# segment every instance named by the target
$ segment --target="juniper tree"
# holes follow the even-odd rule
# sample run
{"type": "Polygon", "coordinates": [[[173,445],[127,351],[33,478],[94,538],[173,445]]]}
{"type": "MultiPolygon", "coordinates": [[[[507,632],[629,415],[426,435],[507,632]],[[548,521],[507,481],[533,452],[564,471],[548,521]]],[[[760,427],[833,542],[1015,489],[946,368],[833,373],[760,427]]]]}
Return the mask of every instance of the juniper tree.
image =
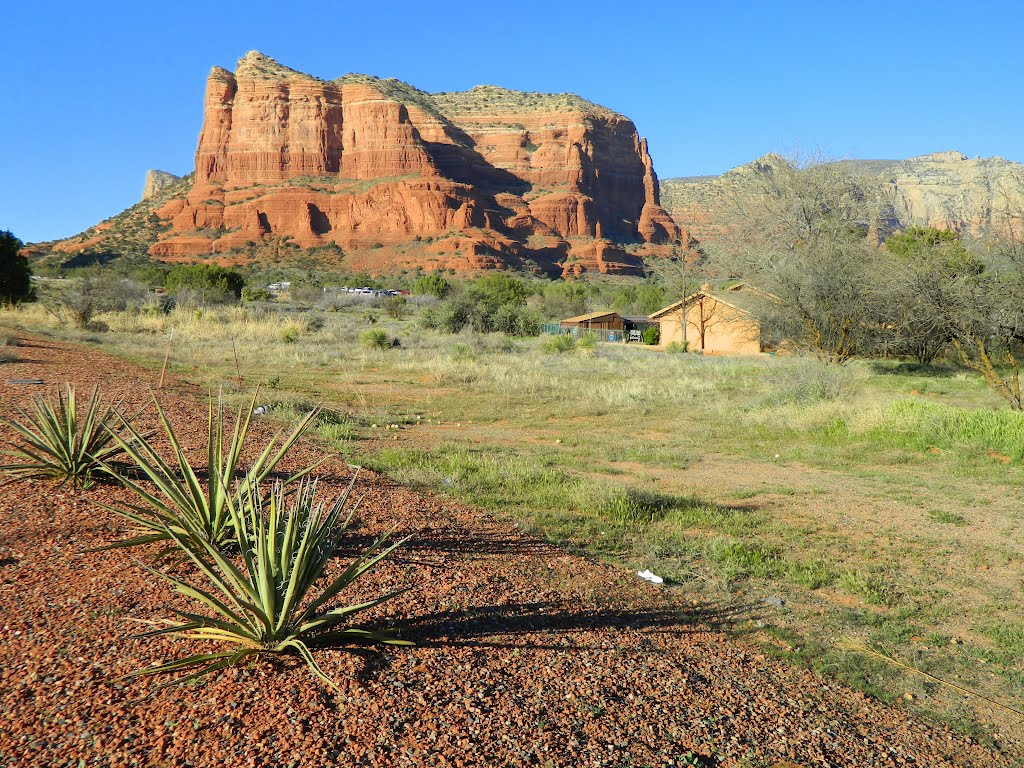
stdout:
{"type": "Polygon", "coordinates": [[[21,254],[22,242],[9,231],[0,231],[0,305],[16,304],[34,299],[34,291],[31,280],[31,271],[26,257],[21,254]]]}

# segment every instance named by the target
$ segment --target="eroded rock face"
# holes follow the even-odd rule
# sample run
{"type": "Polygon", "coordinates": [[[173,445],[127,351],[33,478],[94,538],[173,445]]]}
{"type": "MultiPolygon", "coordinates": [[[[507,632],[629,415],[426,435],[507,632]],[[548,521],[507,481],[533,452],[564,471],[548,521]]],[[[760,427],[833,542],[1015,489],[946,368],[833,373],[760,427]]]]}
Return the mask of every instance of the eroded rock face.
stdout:
{"type": "Polygon", "coordinates": [[[215,254],[229,261],[247,247],[270,241],[284,241],[308,250],[335,245],[347,251],[415,243],[421,255],[399,258],[396,268],[418,258],[434,267],[461,269],[523,267],[558,275],[568,259],[574,271],[637,272],[645,249],[665,244],[686,245],[687,239],[660,205],[657,178],[646,145],[629,119],[570,94],[530,94],[483,86],[460,93],[427,94],[401,82],[354,75],[327,82],[289,69],[254,51],[241,60],[234,73],[215,67],[207,82],[204,123],[196,155],[195,180],[190,191],[163,204],[156,212],[168,228],[148,250],[159,259],[177,260],[215,254]]]}
{"type": "Polygon", "coordinates": [[[163,189],[179,181],[180,177],[167,172],[156,170],[149,170],[146,175],[142,198],[143,202],[154,197],[163,189]]]}
{"type": "MultiPolygon", "coordinates": [[[[915,225],[955,230],[965,235],[980,235],[988,230],[1007,235],[1013,227],[1020,237],[1020,214],[1024,209],[1024,166],[998,157],[970,158],[958,152],[940,152],[902,160],[844,160],[855,172],[875,177],[882,186],[894,225],[900,227],[915,225]]],[[[760,169],[785,160],[770,155],[719,176],[666,180],[660,185],[665,205],[679,225],[688,229],[698,240],[711,241],[720,233],[723,206],[734,204],[737,197],[749,193],[751,176],[760,169]]]]}
{"type": "Polygon", "coordinates": [[[998,157],[970,159],[958,152],[941,152],[913,158],[897,163],[879,172],[886,182],[887,194],[901,223],[952,229],[965,234],[978,235],[990,229],[1005,234],[1012,228],[1020,229],[1020,216],[1024,209],[1024,166],[998,157]]]}

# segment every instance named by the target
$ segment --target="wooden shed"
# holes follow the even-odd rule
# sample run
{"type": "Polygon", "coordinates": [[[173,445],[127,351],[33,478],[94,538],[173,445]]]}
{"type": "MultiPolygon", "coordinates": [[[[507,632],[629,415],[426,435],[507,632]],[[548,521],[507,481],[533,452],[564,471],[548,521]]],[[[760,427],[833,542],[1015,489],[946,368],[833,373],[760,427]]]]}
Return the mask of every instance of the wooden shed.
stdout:
{"type": "Polygon", "coordinates": [[[660,346],[673,342],[687,342],[689,350],[715,355],[746,354],[756,354],[765,351],[758,322],[744,305],[749,303],[752,292],[741,284],[728,289],[714,292],[707,286],[684,299],[661,309],[650,315],[651,320],[660,323],[660,346]]]}
{"type": "Polygon", "coordinates": [[[560,320],[560,326],[564,329],[570,329],[602,331],[625,331],[625,319],[615,311],[605,310],[590,313],[566,319],[560,320]]]}

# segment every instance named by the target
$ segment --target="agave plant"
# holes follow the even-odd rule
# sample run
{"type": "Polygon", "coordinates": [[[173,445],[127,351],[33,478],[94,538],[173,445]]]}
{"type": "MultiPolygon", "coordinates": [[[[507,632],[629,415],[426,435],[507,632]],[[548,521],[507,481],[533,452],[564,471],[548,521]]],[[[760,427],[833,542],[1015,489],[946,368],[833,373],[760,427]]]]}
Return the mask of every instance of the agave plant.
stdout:
{"type": "MultiPolygon", "coordinates": [[[[154,396],[157,414],[171,447],[176,468],[159,455],[149,440],[125,422],[123,435],[110,432],[113,439],[156,488],[151,490],[123,475],[118,476],[124,485],[134,491],[142,503],[124,508],[99,504],[136,524],[142,529],[141,534],[112,546],[132,546],[174,538],[171,532],[222,548],[228,546],[235,536],[232,517],[229,512],[231,496],[236,507],[244,507],[246,499],[242,494],[247,493],[270,475],[316,417],[317,409],[312,410],[285,439],[280,431],[269,441],[239,483],[235,480],[258,394],[258,389],[248,407],[239,407],[232,433],[225,449],[225,415],[222,395],[215,405],[212,394],[209,401],[207,447],[207,465],[208,481],[204,484],[188,458],[168,415],[154,396]]],[[[297,479],[315,468],[309,466],[290,479],[297,479]]]]}
{"type": "Polygon", "coordinates": [[[94,387],[90,398],[84,409],[80,409],[74,385],[66,384],[66,395],[58,388],[55,398],[39,396],[35,398],[32,415],[18,407],[23,421],[0,419],[1,423],[11,428],[23,439],[24,443],[8,443],[10,448],[1,452],[16,459],[15,463],[0,466],[0,470],[16,478],[51,478],[59,480],[62,485],[69,483],[78,488],[91,485],[93,472],[109,471],[106,463],[125,450],[116,433],[122,428],[130,429],[130,421],[118,412],[118,405],[102,405],[98,387],[94,387]]]}
{"type": "MultiPolygon", "coordinates": [[[[324,572],[351,520],[351,514],[341,519],[356,478],[331,506],[316,501],[317,482],[301,479],[293,492],[287,492],[285,484],[277,483],[265,501],[255,487],[231,494],[226,505],[235,530],[242,563],[241,568],[210,541],[195,539],[172,527],[165,528],[167,536],[187,554],[208,586],[203,588],[150,568],[152,572],[169,582],[179,594],[193,599],[206,609],[206,614],[171,609],[182,621],[134,636],[144,637],[168,634],[231,643],[232,649],[199,654],[130,673],[128,677],[171,672],[202,667],[167,684],[192,680],[234,664],[249,656],[298,654],[318,678],[337,690],[337,685],[320,669],[309,647],[321,643],[374,643],[412,645],[389,632],[349,626],[352,617],[400,594],[402,589],[373,599],[331,608],[332,600],[403,543],[383,535],[313,598],[313,585],[324,572]],[[235,499],[246,499],[243,508],[234,504],[235,499]]],[[[243,486],[253,481],[246,478],[238,484],[243,486]]]]}

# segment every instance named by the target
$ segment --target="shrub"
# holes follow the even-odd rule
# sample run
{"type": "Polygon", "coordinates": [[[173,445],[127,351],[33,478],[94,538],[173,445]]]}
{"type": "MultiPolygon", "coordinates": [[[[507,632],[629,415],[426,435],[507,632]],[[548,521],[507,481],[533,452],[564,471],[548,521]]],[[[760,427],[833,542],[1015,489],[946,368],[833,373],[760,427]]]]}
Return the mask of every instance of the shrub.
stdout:
{"type": "Polygon", "coordinates": [[[491,324],[494,330],[503,333],[513,336],[519,335],[520,322],[519,317],[520,311],[517,305],[507,304],[500,307],[493,316],[491,324]]]}
{"type": "Polygon", "coordinates": [[[519,314],[519,331],[518,335],[526,337],[534,337],[540,335],[542,323],[542,317],[538,311],[530,308],[522,308],[519,314]]]}
{"type": "MultiPolygon", "coordinates": [[[[173,467],[160,456],[147,438],[125,422],[123,435],[114,433],[113,438],[156,489],[151,490],[120,474],[117,478],[143,502],[142,506],[115,507],[99,503],[103,507],[136,524],[142,529],[139,535],[113,546],[131,546],[174,538],[171,533],[223,549],[236,537],[229,508],[242,508],[246,502],[245,492],[269,476],[317,416],[317,408],[303,418],[287,438],[282,439],[280,431],[270,439],[236,486],[235,482],[258,394],[257,390],[247,408],[240,406],[225,450],[225,419],[223,399],[220,395],[215,408],[212,394],[209,399],[206,470],[209,480],[204,488],[167,414],[154,397],[157,414],[168,440],[177,468],[173,467]]],[[[310,471],[312,467],[300,471],[292,479],[300,477],[310,471]]]]}
{"type": "Polygon", "coordinates": [[[544,286],[542,296],[542,304],[545,314],[550,317],[568,317],[583,314],[586,310],[589,293],[587,284],[579,281],[556,281],[544,286]]]}
{"type": "Polygon", "coordinates": [[[212,264],[194,264],[190,265],[176,265],[169,270],[166,280],[167,293],[177,296],[187,290],[198,303],[221,301],[225,297],[240,298],[244,284],[244,279],[242,275],[234,271],[212,264]]]}
{"type": "Polygon", "coordinates": [[[123,448],[114,441],[119,419],[125,426],[131,421],[120,416],[116,406],[102,406],[98,388],[94,388],[84,411],[80,413],[74,385],[67,384],[64,396],[58,388],[55,400],[38,396],[34,402],[34,415],[17,408],[24,421],[0,419],[2,423],[14,430],[24,440],[23,444],[8,443],[13,447],[2,452],[17,459],[17,463],[0,466],[0,470],[17,478],[50,478],[79,487],[91,485],[93,473],[107,470],[105,463],[122,452],[123,448]]]}
{"type": "Polygon", "coordinates": [[[657,345],[660,339],[660,328],[656,326],[650,326],[643,330],[643,340],[645,345],[657,345]]]}
{"type": "Polygon", "coordinates": [[[298,322],[290,321],[283,326],[280,332],[281,340],[286,344],[296,342],[302,334],[303,328],[298,322]]]}
{"type": "Polygon", "coordinates": [[[165,530],[171,541],[187,555],[209,586],[205,589],[158,571],[152,571],[170,583],[180,595],[199,602],[206,614],[175,611],[184,621],[168,627],[163,626],[138,636],[177,635],[234,644],[234,648],[195,655],[132,672],[131,676],[158,674],[201,667],[175,682],[189,681],[237,663],[250,656],[293,654],[300,656],[317,677],[336,690],[338,686],[323,672],[313,657],[309,647],[319,642],[412,645],[389,632],[348,626],[353,616],[401,594],[401,590],[338,607],[330,606],[336,597],[395,550],[404,540],[389,543],[387,535],[378,539],[316,595],[313,588],[338,549],[353,514],[342,518],[355,478],[341,496],[329,507],[315,500],[316,482],[300,482],[294,492],[277,483],[265,503],[250,471],[230,498],[244,500],[243,504],[228,503],[231,527],[237,534],[237,544],[243,564],[241,568],[223,555],[214,543],[189,536],[173,527],[165,530]]]}
{"type": "Polygon", "coordinates": [[[674,353],[676,354],[688,352],[688,341],[673,341],[666,344],[665,351],[668,353],[674,353]]]}
{"type": "Polygon", "coordinates": [[[243,287],[241,294],[241,298],[245,301],[255,302],[256,301],[273,301],[275,297],[272,293],[265,289],[259,288],[243,287]]]}
{"type": "Polygon", "coordinates": [[[381,307],[385,313],[391,318],[400,320],[407,316],[409,309],[407,299],[403,296],[388,296],[381,301],[381,307]]]}
{"type": "Polygon", "coordinates": [[[369,349],[376,350],[384,350],[389,349],[392,345],[392,340],[385,331],[378,329],[370,329],[363,332],[360,336],[360,341],[363,346],[369,349]]]}
{"type": "Polygon", "coordinates": [[[863,379],[862,374],[858,371],[827,364],[815,359],[808,358],[793,360],[790,364],[774,366],[767,373],[766,380],[769,385],[770,396],[765,400],[768,405],[786,404],[807,405],[823,401],[834,400],[853,393],[861,386],[863,379]]]}
{"type": "Polygon", "coordinates": [[[319,284],[312,282],[293,282],[288,291],[288,297],[293,303],[308,306],[312,306],[322,301],[325,296],[324,288],[319,284]]]}
{"type": "Polygon", "coordinates": [[[440,325],[440,311],[439,307],[427,307],[419,314],[418,323],[422,328],[429,329],[438,329],[440,325]]]}
{"type": "Polygon", "coordinates": [[[412,288],[413,293],[419,295],[432,295],[440,299],[444,298],[450,293],[452,288],[451,284],[440,275],[433,274],[421,276],[414,281],[412,288]]]}
{"type": "Polygon", "coordinates": [[[453,362],[471,362],[476,360],[477,355],[474,349],[469,344],[457,344],[452,347],[450,355],[453,362]]]}
{"type": "Polygon", "coordinates": [[[43,298],[44,304],[62,322],[70,322],[75,328],[91,328],[96,314],[106,311],[122,311],[130,307],[143,307],[149,298],[148,290],[142,285],[129,279],[110,279],[98,271],[89,269],[80,277],[52,284],[45,290],[43,298]]]}
{"type": "Polygon", "coordinates": [[[457,333],[469,324],[472,311],[471,305],[462,300],[448,300],[438,306],[434,315],[437,329],[449,333],[457,333]]]}
{"type": "Polygon", "coordinates": [[[559,334],[544,338],[540,346],[541,351],[548,353],[557,353],[559,354],[571,351],[576,348],[576,340],[573,336],[565,334],[559,334]]]}
{"type": "Polygon", "coordinates": [[[597,335],[588,331],[580,335],[576,343],[576,348],[583,354],[588,357],[593,357],[597,351],[598,339],[597,335]]]}

